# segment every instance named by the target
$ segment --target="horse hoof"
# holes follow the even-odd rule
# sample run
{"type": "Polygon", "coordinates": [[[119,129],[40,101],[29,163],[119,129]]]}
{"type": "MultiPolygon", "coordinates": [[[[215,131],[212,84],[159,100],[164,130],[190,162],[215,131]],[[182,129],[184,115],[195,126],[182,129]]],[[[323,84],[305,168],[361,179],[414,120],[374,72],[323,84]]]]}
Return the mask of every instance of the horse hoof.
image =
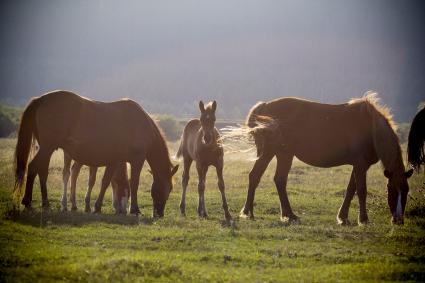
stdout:
{"type": "Polygon", "coordinates": [[[359,220],[358,223],[359,226],[365,226],[369,224],[369,220],[367,219],[365,220],[359,220]]]}
{"type": "Polygon", "coordinates": [[[98,207],[95,206],[93,213],[94,214],[101,214],[101,209],[102,208],[98,207]]]}
{"type": "Polygon", "coordinates": [[[286,217],[288,216],[282,216],[281,218],[281,222],[288,225],[294,224],[296,225],[300,224],[300,219],[296,216],[286,217]]]}
{"type": "Polygon", "coordinates": [[[67,212],[67,207],[62,207],[61,210],[63,212],[67,212]]]}
{"type": "Polygon", "coordinates": [[[351,224],[351,222],[347,219],[345,219],[337,218],[337,224],[343,226],[350,226],[351,224]]]}
{"type": "Polygon", "coordinates": [[[77,206],[72,206],[71,211],[77,211],[77,206]]]}
{"type": "Polygon", "coordinates": [[[91,210],[90,206],[86,206],[84,211],[87,213],[91,213],[91,210]]]}
{"type": "Polygon", "coordinates": [[[49,202],[43,202],[42,204],[42,208],[45,209],[49,209],[50,207],[49,202]]]}
{"type": "Polygon", "coordinates": [[[230,213],[226,213],[225,216],[226,221],[228,221],[232,220],[232,217],[230,213]]]}
{"type": "Polygon", "coordinates": [[[245,219],[254,220],[254,215],[251,213],[246,213],[242,211],[241,211],[239,216],[241,219],[245,219]]]}
{"type": "Polygon", "coordinates": [[[203,219],[207,219],[208,218],[208,214],[205,212],[200,212],[198,213],[199,217],[199,218],[203,219]]]}
{"type": "Polygon", "coordinates": [[[130,214],[134,215],[138,215],[142,213],[141,212],[139,208],[131,208],[130,210],[130,214]]]}

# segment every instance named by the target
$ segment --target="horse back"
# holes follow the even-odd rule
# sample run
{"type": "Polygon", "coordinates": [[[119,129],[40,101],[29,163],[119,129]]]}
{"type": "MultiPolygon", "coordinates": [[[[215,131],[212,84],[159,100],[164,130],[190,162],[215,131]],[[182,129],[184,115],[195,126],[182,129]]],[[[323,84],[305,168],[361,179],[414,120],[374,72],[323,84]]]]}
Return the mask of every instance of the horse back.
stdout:
{"type": "Polygon", "coordinates": [[[154,123],[147,113],[135,102],[130,100],[124,100],[113,102],[102,102],[90,100],[68,91],[56,91],[44,95],[39,98],[41,103],[37,112],[37,128],[42,143],[47,144],[55,148],[61,147],[70,154],[72,158],[84,164],[95,166],[102,166],[109,163],[120,161],[129,161],[131,156],[143,154],[147,147],[154,142],[155,138],[152,129],[154,123]]]}
{"type": "Polygon", "coordinates": [[[349,104],[325,104],[294,98],[283,98],[267,103],[263,110],[263,114],[267,115],[278,121],[279,127],[279,143],[284,144],[292,149],[296,156],[310,164],[324,167],[333,166],[341,164],[352,164],[355,159],[362,158],[376,162],[376,155],[373,145],[372,128],[371,117],[364,105],[361,103],[349,104]]]}

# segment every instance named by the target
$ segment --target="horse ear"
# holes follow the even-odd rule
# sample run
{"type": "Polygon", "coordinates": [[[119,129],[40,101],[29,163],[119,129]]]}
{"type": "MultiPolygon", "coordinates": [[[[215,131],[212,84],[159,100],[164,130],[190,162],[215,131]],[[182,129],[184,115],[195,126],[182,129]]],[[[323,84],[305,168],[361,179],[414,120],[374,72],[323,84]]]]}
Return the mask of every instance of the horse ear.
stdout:
{"type": "Polygon", "coordinates": [[[406,178],[410,178],[412,175],[414,170],[412,169],[408,170],[406,173],[405,171],[405,176],[406,178]]]}
{"type": "Polygon", "coordinates": [[[204,104],[201,100],[199,103],[199,108],[202,114],[205,110],[204,105],[204,104]]]}
{"type": "Polygon", "coordinates": [[[215,113],[217,106],[217,102],[214,100],[212,104],[212,109],[215,113]]]}
{"type": "Polygon", "coordinates": [[[384,176],[389,179],[391,178],[393,174],[391,174],[393,173],[387,170],[384,170],[384,176]]]}
{"type": "Polygon", "coordinates": [[[171,171],[171,176],[172,176],[177,172],[179,165],[176,165],[176,167],[175,165],[171,171]]]}

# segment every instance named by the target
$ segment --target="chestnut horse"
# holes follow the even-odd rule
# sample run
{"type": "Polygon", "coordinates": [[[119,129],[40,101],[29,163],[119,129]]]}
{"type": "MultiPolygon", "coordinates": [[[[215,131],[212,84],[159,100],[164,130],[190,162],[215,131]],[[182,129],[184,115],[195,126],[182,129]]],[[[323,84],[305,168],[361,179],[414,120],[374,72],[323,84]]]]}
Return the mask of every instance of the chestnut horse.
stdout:
{"type": "MultiPolygon", "coordinates": [[[[112,198],[114,209],[117,214],[126,213],[127,205],[130,192],[130,186],[128,180],[127,168],[126,163],[121,163],[112,176],[111,183],[113,193],[112,198]]],[[[67,210],[67,191],[69,178],[71,177],[71,190],[70,199],[72,205],[70,209],[74,211],[77,210],[76,199],[76,182],[83,164],[75,161],[71,168],[72,159],[65,151],[64,154],[63,181],[63,193],[61,203],[63,212],[67,210]]],[[[91,212],[90,202],[91,198],[91,193],[96,180],[97,167],[89,166],[89,177],[85,199],[85,212],[91,212]]]]}
{"type": "Polygon", "coordinates": [[[409,190],[407,178],[411,176],[413,169],[405,173],[401,150],[397,136],[393,128],[393,123],[388,110],[378,104],[376,94],[368,93],[362,98],[353,100],[345,104],[335,105],[324,104],[295,98],[281,98],[265,103],[258,103],[251,110],[247,118],[246,123],[255,141],[258,157],[249,175],[249,186],[246,202],[241,212],[241,218],[254,217],[253,206],[255,191],[264,172],[272,158],[276,155],[277,165],[274,180],[278,193],[281,205],[281,220],[291,222],[297,222],[298,218],[292,211],[286,190],[287,178],[294,156],[309,165],[328,168],[347,164],[353,166],[350,180],[341,206],[337,215],[337,223],[342,224],[348,224],[348,214],[350,203],[356,191],[359,199],[359,224],[366,224],[368,220],[366,208],[366,173],[370,166],[381,160],[385,170],[384,174],[388,179],[388,203],[392,216],[393,223],[403,224],[403,216],[409,190]]]}
{"type": "Polygon", "coordinates": [[[80,163],[95,167],[106,166],[99,195],[95,204],[95,211],[100,212],[105,192],[117,167],[124,162],[130,163],[131,171],[130,193],[131,197],[130,213],[136,214],[140,213],[137,201],[137,193],[140,175],[145,159],[149,164],[153,173],[153,181],[151,189],[151,196],[153,200],[153,217],[163,216],[165,204],[172,189],[172,176],[176,173],[178,166],[173,167],[171,163],[166,142],[159,128],[151,117],[136,102],[129,100],[123,100],[107,103],[90,100],[68,91],[54,91],[33,99],[25,109],[22,118],[18,134],[18,139],[15,151],[15,190],[22,186],[27,167],[28,158],[33,138],[38,142],[39,149],[33,159],[29,164],[25,192],[22,202],[28,209],[31,205],[33,185],[35,177],[39,175],[43,207],[48,207],[47,189],[46,185],[50,158],[54,150],[61,148],[75,160],[80,163]]]}
{"type": "Polygon", "coordinates": [[[182,135],[180,145],[176,157],[183,156],[184,166],[184,170],[182,176],[182,187],[183,187],[180,205],[181,214],[185,216],[186,198],[186,192],[189,179],[189,173],[192,162],[195,161],[199,179],[198,186],[199,201],[198,208],[198,213],[199,217],[206,218],[207,214],[204,197],[206,174],[210,165],[215,166],[218,180],[218,187],[220,191],[222,199],[222,204],[226,220],[231,219],[225,194],[225,187],[223,177],[223,149],[219,133],[215,126],[215,113],[217,105],[216,101],[209,103],[206,108],[201,100],[199,106],[201,113],[200,119],[193,119],[189,121],[185,127],[182,135]]]}
{"type": "Polygon", "coordinates": [[[419,173],[420,166],[425,163],[424,145],[425,139],[425,107],[417,113],[412,122],[408,137],[408,150],[407,148],[408,156],[408,161],[419,173]]]}

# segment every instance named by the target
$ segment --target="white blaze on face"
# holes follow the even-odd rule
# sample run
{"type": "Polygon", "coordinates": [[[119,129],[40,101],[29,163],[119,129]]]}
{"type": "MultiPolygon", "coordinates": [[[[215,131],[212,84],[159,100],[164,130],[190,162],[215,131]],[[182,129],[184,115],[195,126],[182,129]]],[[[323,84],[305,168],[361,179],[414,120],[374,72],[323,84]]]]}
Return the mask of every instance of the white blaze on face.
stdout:
{"type": "Polygon", "coordinates": [[[401,193],[399,193],[398,196],[397,205],[395,214],[397,215],[395,216],[401,217],[403,213],[402,212],[401,196],[401,193]]]}

